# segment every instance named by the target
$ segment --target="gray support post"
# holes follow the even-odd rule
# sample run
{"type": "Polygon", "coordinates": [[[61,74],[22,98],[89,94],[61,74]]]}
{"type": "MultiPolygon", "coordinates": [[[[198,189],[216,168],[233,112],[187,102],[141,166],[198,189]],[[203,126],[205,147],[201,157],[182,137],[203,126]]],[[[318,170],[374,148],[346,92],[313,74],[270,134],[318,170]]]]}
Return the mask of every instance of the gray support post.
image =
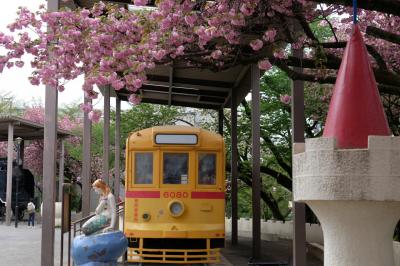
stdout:
{"type": "MultiPolygon", "coordinates": [[[[44,137],[44,146],[43,161],[47,163],[43,163],[43,210],[42,229],[41,252],[41,266],[54,266],[54,244],[55,220],[56,178],[56,170],[57,136],[57,121],[58,93],[57,89],[46,85],[45,104],[45,114],[44,137]]],[[[48,1],[48,6],[54,5],[53,1],[48,1]]],[[[50,8],[48,10],[54,10],[56,9],[50,8]]]]}
{"type": "Polygon", "coordinates": [[[121,111],[121,101],[117,96],[116,98],[115,127],[115,155],[114,174],[115,178],[114,179],[114,193],[116,200],[117,204],[119,199],[120,181],[120,131],[121,111]]]}
{"type": "MultiPolygon", "coordinates": [[[[55,197],[56,155],[57,127],[58,89],[46,85],[45,100],[45,113],[44,136],[44,142],[43,161],[47,163],[43,163],[43,178],[42,201],[43,199],[42,212],[42,232],[41,247],[41,266],[54,266],[54,245],[55,223],[55,197]]],[[[59,11],[59,0],[47,0],[47,12],[59,11]]]]}
{"type": "Polygon", "coordinates": [[[59,188],[58,197],[58,201],[61,202],[63,198],[63,192],[64,174],[64,158],[65,150],[64,139],[61,139],[61,144],[60,142],[61,147],[59,163],[59,188]]]}
{"type": "Polygon", "coordinates": [[[104,121],[103,132],[103,155],[102,162],[103,160],[102,175],[103,179],[106,183],[110,185],[109,176],[109,142],[110,120],[110,86],[105,86],[104,89],[104,113],[103,111],[104,116],[103,123],[104,121]]]}
{"type": "Polygon", "coordinates": [[[251,115],[252,131],[252,200],[253,220],[252,218],[253,226],[252,232],[253,234],[253,258],[257,259],[261,257],[261,226],[260,222],[261,216],[261,209],[260,205],[261,195],[260,163],[260,70],[256,64],[251,64],[251,80],[252,102],[252,111],[251,115]]]}
{"type": "MultiPolygon", "coordinates": [[[[87,217],[90,213],[90,201],[91,179],[91,122],[88,116],[88,113],[84,112],[84,116],[83,123],[84,123],[83,130],[83,153],[82,172],[82,176],[81,180],[82,184],[82,217],[87,217]]],[[[86,104],[90,104],[92,100],[85,97],[83,102],[86,104]]]]}
{"type": "Polygon", "coordinates": [[[14,152],[14,140],[13,142],[14,136],[14,126],[11,122],[8,125],[8,135],[7,156],[7,176],[6,197],[6,226],[10,226],[11,222],[11,218],[12,214],[11,215],[12,197],[12,175],[13,169],[12,165],[14,152]]]}
{"type": "Polygon", "coordinates": [[[23,169],[24,161],[24,149],[25,143],[24,145],[24,140],[22,140],[19,146],[20,146],[20,151],[19,149],[20,157],[20,164],[22,167],[23,169]]]}
{"type": "MultiPolygon", "coordinates": [[[[305,143],[304,134],[305,129],[304,126],[305,117],[304,112],[304,82],[300,80],[294,80],[292,86],[292,127],[293,131],[292,138],[293,152],[305,143]]],[[[301,202],[293,202],[294,217],[293,230],[294,234],[293,239],[293,248],[294,266],[306,266],[306,250],[305,211],[305,204],[301,202]]],[[[293,50],[294,56],[302,59],[303,54],[302,50],[293,50]]],[[[302,68],[295,68],[295,72],[302,72],[302,68]]]]}
{"type": "Polygon", "coordinates": [[[237,99],[236,94],[236,89],[233,87],[231,97],[231,217],[232,221],[231,236],[231,245],[237,245],[238,239],[238,218],[237,197],[238,191],[237,187],[238,169],[237,161],[238,161],[237,133],[237,107],[236,103],[237,99]]]}
{"type": "Polygon", "coordinates": [[[223,125],[224,109],[222,108],[218,110],[218,132],[222,137],[223,135],[223,125]]]}

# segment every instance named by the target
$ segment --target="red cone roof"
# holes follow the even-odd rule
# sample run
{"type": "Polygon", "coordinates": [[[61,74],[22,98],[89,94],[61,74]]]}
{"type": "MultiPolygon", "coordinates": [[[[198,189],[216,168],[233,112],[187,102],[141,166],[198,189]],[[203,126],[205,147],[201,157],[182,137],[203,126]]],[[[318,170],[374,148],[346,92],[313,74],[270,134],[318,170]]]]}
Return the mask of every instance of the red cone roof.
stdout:
{"type": "Polygon", "coordinates": [[[323,137],[336,137],[338,148],[368,148],[368,135],[390,136],[391,134],[381,101],[372,69],[370,65],[365,45],[359,29],[355,24],[351,38],[347,44],[337,78],[329,109],[323,137]]]}

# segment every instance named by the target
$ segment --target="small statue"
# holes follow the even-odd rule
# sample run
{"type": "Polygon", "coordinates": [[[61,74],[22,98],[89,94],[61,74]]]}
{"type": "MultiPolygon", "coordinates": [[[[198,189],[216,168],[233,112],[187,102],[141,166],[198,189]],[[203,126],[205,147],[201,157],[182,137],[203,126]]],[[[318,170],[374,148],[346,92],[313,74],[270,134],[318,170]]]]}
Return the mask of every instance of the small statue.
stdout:
{"type": "Polygon", "coordinates": [[[110,189],[108,185],[101,179],[97,179],[92,185],[96,193],[100,195],[99,203],[95,211],[95,216],[91,218],[82,225],[82,231],[85,235],[89,235],[98,232],[102,229],[102,233],[110,232],[115,230],[116,218],[116,207],[115,198],[110,189]]]}
{"type": "Polygon", "coordinates": [[[128,245],[128,241],[122,231],[115,231],[116,219],[116,212],[115,197],[111,192],[109,187],[103,180],[99,179],[92,184],[93,189],[100,195],[99,203],[95,211],[95,216],[91,218],[83,224],[82,229],[83,234],[75,237],[72,244],[72,255],[75,265],[80,266],[117,266],[117,259],[125,253],[128,245]]]}

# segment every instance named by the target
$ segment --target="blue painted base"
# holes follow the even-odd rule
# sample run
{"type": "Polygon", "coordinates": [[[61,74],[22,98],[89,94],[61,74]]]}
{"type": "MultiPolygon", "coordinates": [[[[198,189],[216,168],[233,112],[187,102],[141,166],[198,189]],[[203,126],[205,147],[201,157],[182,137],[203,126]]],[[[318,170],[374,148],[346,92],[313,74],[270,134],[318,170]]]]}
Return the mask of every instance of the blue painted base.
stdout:
{"type": "Polygon", "coordinates": [[[117,266],[117,262],[116,261],[114,262],[89,262],[84,264],[80,264],[80,266],[117,266]]]}
{"type": "Polygon", "coordinates": [[[120,231],[111,232],[87,236],[83,235],[80,235],[74,238],[71,249],[73,258],[75,265],[80,266],[117,266],[117,260],[126,250],[128,243],[128,241],[124,234],[120,231]]]}

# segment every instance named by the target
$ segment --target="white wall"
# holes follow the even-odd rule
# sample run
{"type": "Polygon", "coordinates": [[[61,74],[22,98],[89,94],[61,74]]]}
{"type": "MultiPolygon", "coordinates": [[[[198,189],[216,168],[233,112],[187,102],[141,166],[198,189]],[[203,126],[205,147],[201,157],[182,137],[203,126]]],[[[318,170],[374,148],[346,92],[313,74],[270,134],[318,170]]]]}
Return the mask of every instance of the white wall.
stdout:
{"type": "MultiPolygon", "coordinates": [[[[293,224],[290,220],[284,223],[280,221],[272,221],[261,221],[261,239],[263,240],[274,241],[280,239],[292,239],[293,233],[293,224]]],[[[315,243],[323,245],[323,235],[321,226],[316,224],[310,224],[306,223],[306,236],[307,242],[311,243],[315,243]]],[[[239,236],[246,237],[252,237],[252,220],[240,218],[238,221],[238,232],[239,236]]],[[[394,247],[393,245],[394,250],[395,266],[400,266],[400,242],[394,242],[394,247]]],[[[230,234],[231,230],[231,219],[225,218],[225,229],[227,234],[230,234]]]]}
{"type": "Polygon", "coordinates": [[[400,266],[400,242],[394,242],[394,254],[395,266],[400,266]]]}
{"type": "MultiPolygon", "coordinates": [[[[280,221],[272,221],[270,220],[266,222],[261,220],[261,230],[262,236],[260,237],[264,240],[277,240],[278,238],[285,239],[292,239],[293,231],[293,224],[290,220],[284,223],[280,221]]],[[[322,230],[320,225],[306,223],[306,232],[307,242],[314,243],[323,244],[323,235],[322,230]]],[[[238,226],[239,236],[248,237],[252,236],[252,219],[244,219],[242,218],[238,220],[238,226]]],[[[225,228],[227,233],[230,233],[231,227],[231,219],[225,219],[225,228]]]]}

